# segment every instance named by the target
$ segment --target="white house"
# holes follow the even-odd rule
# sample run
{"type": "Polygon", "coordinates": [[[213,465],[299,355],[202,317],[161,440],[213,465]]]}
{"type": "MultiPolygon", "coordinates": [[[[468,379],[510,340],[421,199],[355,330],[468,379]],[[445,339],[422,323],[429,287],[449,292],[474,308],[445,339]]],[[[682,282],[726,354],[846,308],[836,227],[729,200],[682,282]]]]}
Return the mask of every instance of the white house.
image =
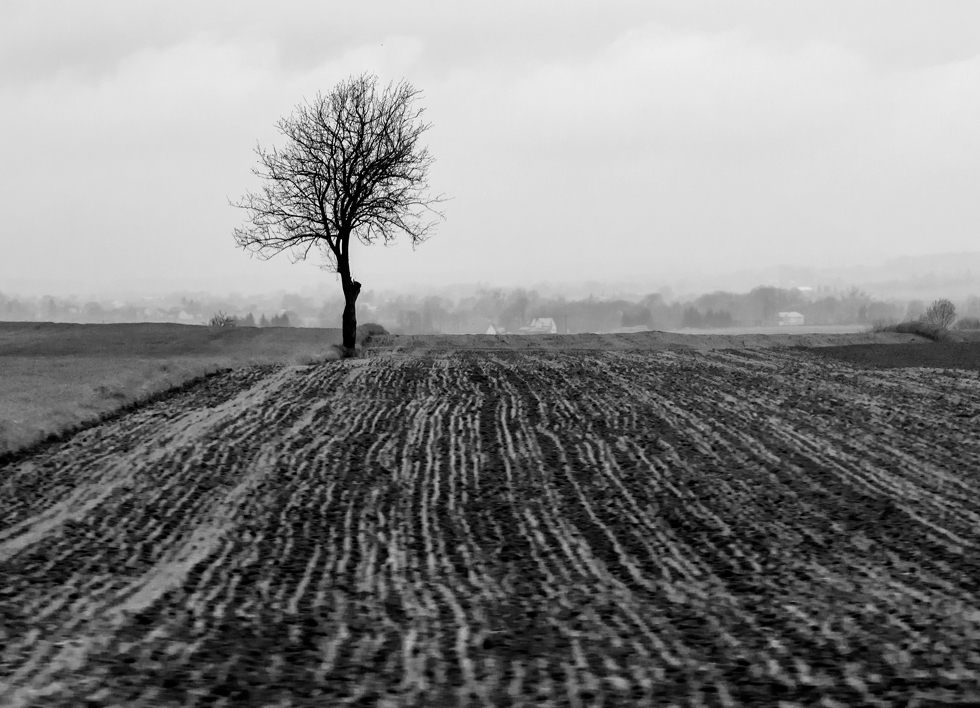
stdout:
{"type": "Polygon", "coordinates": [[[486,332],[487,335],[496,335],[505,334],[504,328],[500,327],[496,327],[492,324],[490,324],[486,332]]]}
{"type": "Polygon", "coordinates": [[[553,318],[537,318],[533,320],[529,326],[520,328],[521,334],[557,334],[557,327],[553,318]]]}
{"type": "Polygon", "coordinates": [[[779,320],[779,326],[785,326],[804,325],[804,316],[800,313],[793,311],[788,312],[778,312],[779,320]]]}

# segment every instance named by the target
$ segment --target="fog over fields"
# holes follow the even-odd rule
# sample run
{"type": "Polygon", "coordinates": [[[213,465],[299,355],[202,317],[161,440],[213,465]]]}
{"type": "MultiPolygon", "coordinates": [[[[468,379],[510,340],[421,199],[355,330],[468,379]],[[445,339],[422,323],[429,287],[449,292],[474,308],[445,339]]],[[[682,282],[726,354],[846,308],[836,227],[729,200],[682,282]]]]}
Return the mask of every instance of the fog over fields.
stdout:
{"type": "MultiPolygon", "coordinates": [[[[891,259],[861,267],[827,268],[780,266],[642,281],[542,281],[523,287],[503,287],[488,281],[440,286],[419,284],[396,287],[369,283],[358,302],[359,322],[376,322],[392,332],[420,334],[457,333],[485,334],[490,326],[517,334],[540,318],[554,319],[557,333],[610,332],[626,328],[657,329],[666,331],[747,328],[760,332],[781,324],[778,312],[799,312],[808,328],[845,327],[842,331],[918,318],[933,301],[944,297],[954,302],[959,319],[980,317],[980,251],[891,259]]],[[[121,291],[61,296],[0,293],[0,321],[70,322],[81,323],[162,322],[204,325],[218,312],[238,318],[239,326],[339,327],[344,304],[336,276],[321,272],[319,285],[275,292],[172,291],[151,294],[121,291]]],[[[296,269],[313,269],[309,264],[296,264],[296,269]]]]}

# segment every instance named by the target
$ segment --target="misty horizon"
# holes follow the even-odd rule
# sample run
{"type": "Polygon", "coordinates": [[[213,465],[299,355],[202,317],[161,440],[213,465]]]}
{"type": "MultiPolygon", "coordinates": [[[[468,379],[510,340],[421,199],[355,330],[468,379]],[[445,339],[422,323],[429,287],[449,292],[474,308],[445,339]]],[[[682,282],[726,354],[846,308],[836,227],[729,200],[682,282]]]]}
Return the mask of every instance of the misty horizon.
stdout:
{"type": "MultiPolygon", "coordinates": [[[[839,279],[840,273],[779,269],[774,280],[753,282],[752,288],[712,288],[700,291],[677,291],[664,284],[660,288],[593,282],[554,284],[540,283],[532,287],[501,287],[486,283],[412,289],[366,289],[359,298],[359,324],[380,325],[392,334],[563,334],[650,331],[759,331],[790,325],[816,331],[861,331],[920,319],[936,302],[948,302],[958,327],[974,327],[980,316],[980,297],[975,288],[968,254],[889,262],[874,272],[893,279],[864,287],[839,279]],[[932,267],[925,277],[915,265],[932,267]]],[[[149,323],[252,327],[340,328],[344,302],[343,293],[322,284],[320,288],[304,288],[301,292],[229,293],[225,295],[202,291],[96,299],[46,296],[19,299],[0,292],[0,321],[94,324],[149,323]]],[[[980,263],[980,252],[971,257],[980,263]]]]}
{"type": "MultiPolygon", "coordinates": [[[[879,262],[832,268],[780,264],[772,267],[693,274],[675,273],[671,276],[615,281],[585,280],[540,280],[532,282],[495,282],[486,280],[438,285],[414,283],[365,283],[365,289],[382,295],[443,296],[462,296],[493,289],[538,291],[542,294],[569,297],[619,297],[638,299],[649,293],[670,291],[672,298],[691,298],[717,291],[745,294],[755,287],[818,288],[839,291],[857,288],[884,299],[961,298],[980,293],[980,255],[979,251],[893,258],[879,262]]],[[[0,296],[31,298],[49,297],[98,301],[165,298],[174,296],[251,297],[292,294],[329,300],[342,299],[338,275],[314,268],[308,263],[297,263],[294,268],[315,270],[319,281],[306,283],[299,287],[255,288],[228,288],[200,287],[206,283],[187,283],[183,288],[174,283],[164,287],[120,288],[103,287],[97,290],[71,290],[71,283],[61,282],[48,287],[38,281],[23,289],[7,287],[11,281],[0,281],[0,296]]]]}

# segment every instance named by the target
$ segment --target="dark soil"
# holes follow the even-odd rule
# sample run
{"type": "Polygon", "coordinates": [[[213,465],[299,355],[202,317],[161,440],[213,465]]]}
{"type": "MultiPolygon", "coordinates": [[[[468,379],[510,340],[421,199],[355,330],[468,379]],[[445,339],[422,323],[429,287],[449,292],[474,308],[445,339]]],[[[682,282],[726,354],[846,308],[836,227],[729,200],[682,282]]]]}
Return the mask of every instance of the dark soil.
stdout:
{"type": "Polygon", "coordinates": [[[868,368],[888,368],[921,367],[980,371],[980,342],[935,342],[927,344],[870,344],[806,348],[813,355],[840,360],[853,365],[868,368]]]}
{"type": "Polygon", "coordinates": [[[689,351],[476,351],[424,353],[389,352],[313,366],[243,369],[219,374],[0,466],[0,706],[6,708],[112,706],[135,708],[382,706],[729,707],[980,705],[980,445],[976,374],[953,370],[857,371],[852,364],[788,349],[689,351]]]}

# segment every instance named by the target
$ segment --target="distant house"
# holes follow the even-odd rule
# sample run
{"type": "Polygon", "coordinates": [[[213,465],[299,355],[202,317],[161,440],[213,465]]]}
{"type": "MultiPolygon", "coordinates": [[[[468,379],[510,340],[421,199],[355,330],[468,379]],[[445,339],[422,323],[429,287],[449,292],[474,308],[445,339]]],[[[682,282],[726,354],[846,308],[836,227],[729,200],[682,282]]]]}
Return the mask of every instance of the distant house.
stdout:
{"type": "Polygon", "coordinates": [[[520,334],[557,334],[557,327],[553,318],[537,318],[532,321],[530,325],[526,327],[520,327],[520,334]]]}
{"type": "Polygon", "coordinates": [[[536,332],[552,334],[557,334],[557,326],[553,318],[537,318],[531,322],[531,328],[536,332]]]}
{"type": "Polygon", "coordinates": [[[779,320],[779,326],[785,326],[804,325],[804,316],[800,313],[793,311],[789,312],[778,312],[779,320]]]}
{"type": "Polygon", "coordinates": [[[495,326],[491,324],[486,331],[486,335],[498,335],[506,333],[504,327],[495,326]]]}

